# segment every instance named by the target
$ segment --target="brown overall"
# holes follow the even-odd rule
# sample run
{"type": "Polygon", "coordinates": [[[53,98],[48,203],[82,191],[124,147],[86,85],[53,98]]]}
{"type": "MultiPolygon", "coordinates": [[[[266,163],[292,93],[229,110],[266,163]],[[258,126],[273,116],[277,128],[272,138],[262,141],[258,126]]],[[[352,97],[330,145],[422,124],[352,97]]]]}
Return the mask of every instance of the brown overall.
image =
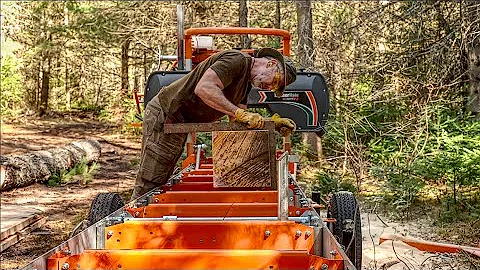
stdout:
{"type": "Polygon", "coordinates": [[[201,63],[192,71],[170,85],[161,89],[159,93],[147,104],[144,114],[142,150],[140,166],[132,196],[132,200],[156,187],[165,184],[172,173],[178,160],[182,154],[187,134],[164,134],[163,129],[165,121],[176,123],[188,122],[193,123],[204,123],[219,120],[224,114],[206,105],[194,92],[196,86],[206,70],[210,67],[218,75],[224,86],[223,93],[228,100],[236,105],[240,103],[246,104],[246,96],[251,86],[249,82],[251,57],[247,54],[234,50],[228,50],[213,55],[201,63]]]}

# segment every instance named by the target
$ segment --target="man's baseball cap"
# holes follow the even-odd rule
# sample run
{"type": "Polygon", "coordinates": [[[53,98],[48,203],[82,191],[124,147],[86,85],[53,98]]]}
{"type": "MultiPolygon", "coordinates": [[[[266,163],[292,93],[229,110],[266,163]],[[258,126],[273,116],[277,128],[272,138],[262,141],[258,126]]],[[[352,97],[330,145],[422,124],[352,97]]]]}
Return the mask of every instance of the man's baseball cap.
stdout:
{"type": "Polygon", "coordinates": [[[296,69],[293,64],[291,60],[287,57],[282,55],[280,52],[275,49],[271,48],[262,48],[257,51],[255,57],[259,58],[268,56],[278,60],[283,67],[284,75],[284,85],[279,88],[275,93],[278,97],[283,95],[286,86],[292,83],[296,80],[296,69]]]}

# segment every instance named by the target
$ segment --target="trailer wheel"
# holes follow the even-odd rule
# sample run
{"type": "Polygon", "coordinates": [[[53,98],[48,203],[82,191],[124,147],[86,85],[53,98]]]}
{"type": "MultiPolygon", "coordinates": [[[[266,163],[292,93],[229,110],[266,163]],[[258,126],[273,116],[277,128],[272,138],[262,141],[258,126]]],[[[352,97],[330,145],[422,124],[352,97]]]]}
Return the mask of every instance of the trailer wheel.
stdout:
{"type": "Polygon", "coordinates": [[[337,222],[333,224],[333,229],[332,233],[340,244],[344,247],[345,252],[353,264],[360,270],[362,262],[362,243],[361,226],[360,211],[356,200],[351,192],[339,191],[341,192],[334,193],[330,201],[328,211],[328,217],[335,218],[337,222]]]}
{"type": "Polygon", "coordinates": [[[88,221],[87,226],[90,226],[94,224],[98,221],[120,208],[124,206],[124,203],[119,194],[115,193],[99,193],[94,199],[91,204],[91,205],[87,219],[88,221]]]}

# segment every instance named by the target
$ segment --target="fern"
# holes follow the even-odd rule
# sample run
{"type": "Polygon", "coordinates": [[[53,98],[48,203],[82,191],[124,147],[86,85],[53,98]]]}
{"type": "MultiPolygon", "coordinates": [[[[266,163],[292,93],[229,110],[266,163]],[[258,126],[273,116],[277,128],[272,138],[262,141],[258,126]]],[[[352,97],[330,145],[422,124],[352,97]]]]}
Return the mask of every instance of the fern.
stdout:
{"type": "Polygon", "coordinates": [[[73,182],[79,182],[82,184],[86,184],[92,181],[93,177],[100,167],[95,161],[90,165],[83,159],[81,162],[75,165],[72,169],[68,170],[63,170],[59,173],[55,173],[49,178],[47,182],[47,186],[53,187],[55,186],[67,184],[73,182]]]}

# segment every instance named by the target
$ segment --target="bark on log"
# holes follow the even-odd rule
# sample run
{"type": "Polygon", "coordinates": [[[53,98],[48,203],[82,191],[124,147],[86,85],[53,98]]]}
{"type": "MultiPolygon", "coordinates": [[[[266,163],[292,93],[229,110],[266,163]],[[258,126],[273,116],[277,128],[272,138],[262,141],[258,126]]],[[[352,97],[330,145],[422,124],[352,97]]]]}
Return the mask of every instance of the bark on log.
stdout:
{"type": "Polygon", "coordinates": [[[43,182],[49,179],[53,174],[73,168],[76,164],[85,161],[88,163],[98,160],[101,154],[101,146],[99,142],[95,140],[82,140],[70,144],[64,147],[60,147],[47,150],[35,151],[19,155],[0,156],[1,171],[0,182],[0,191],[5,191],[15,188],[24,187],[39,182],[43,182]]]}

